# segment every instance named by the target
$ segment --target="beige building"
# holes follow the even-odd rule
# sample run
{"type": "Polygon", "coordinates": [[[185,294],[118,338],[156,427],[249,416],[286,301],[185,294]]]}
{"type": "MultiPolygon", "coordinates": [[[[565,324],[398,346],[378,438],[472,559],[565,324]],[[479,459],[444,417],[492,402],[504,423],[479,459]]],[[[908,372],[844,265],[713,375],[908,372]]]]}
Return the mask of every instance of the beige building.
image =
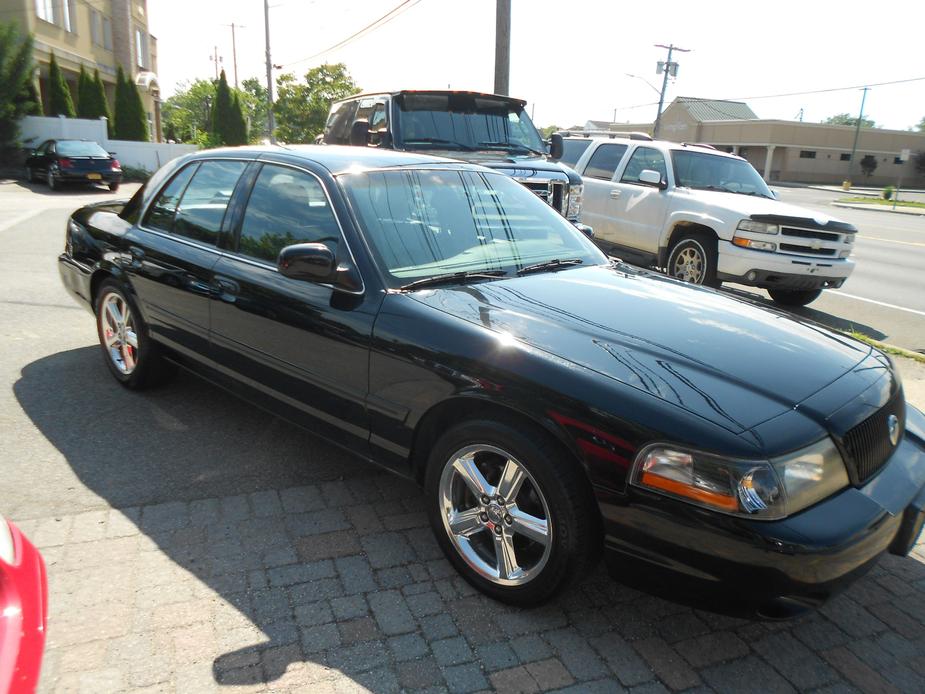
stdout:
{"type": "Polygon", "coordinates": [[[0,16],[5,21],[14,20],[23,31],[34,35],[34,58],[37,65],[36,86],[42,97],[43,104],[47,104],[49,61],[53,52],[76,102],[78,76],[81,65],[91,73],[98,68],[112,110],[114,102],[117,67],[121,65],[125,74],[133,79],[138,87],[149,122],[149,132],[155,141],[161,141],[160,98],[157,76],[157,41],[148,31],[147,0],[0,0],[0,16]]]}
{"type": "MultiPolygon", "coordinates": [[[[738,102],[678,97],[662,113],[660,137],[673,141],[705,143],[743,156],[769,181],[839,183],[850,178],[855,185],[894,186],[901,177],[904,185],[925,186],[925,175],[917,172],[911,157],[925,149],[925,133],[869,128],[861,128],[853,164],[851,155],[855,134],[855,127],[758,118],[746,104],[738,102]],[[867,155],[873,156],[878,164],[870,178],[861,171],[860,161],[867,155]],[[909,150],[910,160],[902,162],[903,150],[909,150]]],[[[653,124],[623,124],[588,120],[584,127],[589,130],[636,131],[652,134],[653,124]]]]}

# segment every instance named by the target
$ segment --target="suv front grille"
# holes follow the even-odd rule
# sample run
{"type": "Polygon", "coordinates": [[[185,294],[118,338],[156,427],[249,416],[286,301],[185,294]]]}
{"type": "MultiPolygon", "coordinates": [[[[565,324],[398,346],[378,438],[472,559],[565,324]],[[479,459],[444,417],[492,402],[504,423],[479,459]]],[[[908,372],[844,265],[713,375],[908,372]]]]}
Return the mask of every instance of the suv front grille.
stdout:
{"type": "Polygon", "coordinates": [[[781,228],[781,234],[785,236],[789,236],[801,238],[812,238],[831,241],[840,241],[840,234],[836,233],[808,229],[804,229],[785,226],[781,228]]]}
{"type": "Polygon", "coordinates": [[[901,388],[886,405],[877,412],[848,431],[842,439],[842,442],[850,477],[855,485],[862,485],[880,470],[892,454],[896,447],[890,442],[889,427],[889,418],[894,415],[898,421],[900,439],[905,428],[905,401],[901,388]]]}
{"type": "Polygon", "coordinates": [[[840,251],[851,249],[851,245],[846,241],[851,237],[847,234],[789,226],[781,226],[779,252],[790,255],[819,256],[837,258],[840,251]]]}
{"type": "Polygon", "coordinates": [[[534,180],[517,178],[516,180],[530,190],[542,200],[564,215],[566,212],[565,206],[567,202],[567,181],[561,180],[534,180]]]}

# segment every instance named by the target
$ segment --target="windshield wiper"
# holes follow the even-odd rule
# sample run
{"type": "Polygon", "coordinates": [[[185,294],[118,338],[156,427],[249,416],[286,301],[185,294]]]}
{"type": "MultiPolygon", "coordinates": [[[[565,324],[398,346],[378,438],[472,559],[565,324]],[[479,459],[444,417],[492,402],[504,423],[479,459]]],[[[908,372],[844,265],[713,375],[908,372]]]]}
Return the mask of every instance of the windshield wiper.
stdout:
{"type": "Polygon", "coordinates": [[[419,138],[406,139],[403,141],[405,145],[412,144],[423,144],[446,145],[455,147],[465,151],[475,151],[476,148],[466,144],[450,140],[438,138],[423,137],[419,138]]]}
{"type": "Polygon", "coordinates": [[[584,260],[577,258],[563,260],[554,259],[526,266],[517,271],[517,275],[522,275],[550,270],[554,270],[566,267],[582,264],[584,260]]]}
{"type": "Polygon", "coordinates": [[[520,143],[493,141],[488,141],[486,142],[480,142],[478,147],[487,147],[498,148],[508,150],[516,150],[544,156],[546,153],[532,148],[520,143]]]}
{"type": "Polygon", "coordinates": [[[484,279],[493,279],[504,276],[508,273],[502,270],[488,270],[486,271],[449,273],[421,278],[399,287],[402,291],[425,286],[452,283],[464,283],[471,280],[484,279]]]}

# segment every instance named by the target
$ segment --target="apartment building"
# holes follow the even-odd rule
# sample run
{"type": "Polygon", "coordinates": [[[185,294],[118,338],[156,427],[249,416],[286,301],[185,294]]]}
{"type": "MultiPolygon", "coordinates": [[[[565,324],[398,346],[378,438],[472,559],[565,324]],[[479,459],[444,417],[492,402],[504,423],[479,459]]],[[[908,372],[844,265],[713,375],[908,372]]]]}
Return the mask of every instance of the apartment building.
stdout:
{"type": "Polygon", "coordinates": [[[117,67],[121,65],[125,74],[133,79],[138,87],[148,119],[150,136],[156,141],[162,141],[159,86],[157,79],[157,40],[148,30],[147,0],[0,0],[0,20],[17,22],[22,30],[34,36],[34,57],[36,65],[36,88],[42,96],[43,103],[47,104],[49,61],[53,52],[75,99],[80,66],[90,72],[98,69],[112,108],[114,101],[117,67]]]}

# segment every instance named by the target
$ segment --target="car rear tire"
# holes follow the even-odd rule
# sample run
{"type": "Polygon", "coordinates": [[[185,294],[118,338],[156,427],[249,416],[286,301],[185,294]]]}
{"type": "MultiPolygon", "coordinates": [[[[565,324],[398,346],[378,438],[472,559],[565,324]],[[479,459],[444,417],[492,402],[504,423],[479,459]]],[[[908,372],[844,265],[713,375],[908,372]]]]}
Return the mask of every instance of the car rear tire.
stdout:
{"type": "Polygon", "coordinates": [[[34,173],[31,167],[27,166],[25,168],[25,180],[28,182],[34,182],[35,178],[34,173]]]}
{"type": "Polygon", "coordinates": [[[789,290],[769,289],[768,291],[773,301],[776,303],[787,306],[806,306],[821,295],[823,289],[795,291],[797,290],[789,290]]]}
{"type": "Polygon", "coordinates": [[[425,487],[430,523],[443,552],[459,573],[477,589],[499,601],[520,606],[537,605],[551,598],[573,580],[585,576],[601,542],[599,517],[584,472],[560,445],[543,431],[500,419],[467,421],[447,431],[432,448],[426,472],[425,487]]]}
{"type": "Polygon", "coordinates": [[[50,168],[46,175],[46,182],[50,190],[54,191],[58,189],[60,185],[58,181],[55,177],[50,168]]]}
{"type": "Polygon", "coordinates": [[[107,279],[101,285],[97,293],[95,304],[98,334],[105,363],[116,380],[126,388],[140,390],[157,386],[167,381],[174,373],[175,367],[162,358],[160,347],[148,337],[147,329],[137,308],[120,283],[113,279],[107,279]]]}
{"type": "Polygon", "coordinates": [[[119,191],[120,183],[116,182],[108,184],[108,187],[111,192],[115,192],[119,191]]]}
{"type": "Polygon", "coordinates": [[[716,277],[717,267],[717,255],[716,240],[708,235],[700,233],[683,235],[672,247],[669,256],[667,266],[667,275],[694,284],[715,288],[721,287],[722,282],[716,277]]]}

